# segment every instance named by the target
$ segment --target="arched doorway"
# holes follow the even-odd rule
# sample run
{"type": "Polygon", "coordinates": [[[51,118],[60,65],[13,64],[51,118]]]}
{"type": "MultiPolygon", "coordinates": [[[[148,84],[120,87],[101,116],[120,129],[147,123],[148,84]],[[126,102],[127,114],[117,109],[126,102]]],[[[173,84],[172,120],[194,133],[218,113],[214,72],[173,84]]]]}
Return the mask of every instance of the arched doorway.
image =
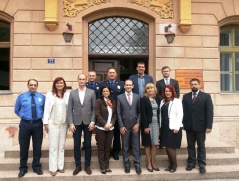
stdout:
{"type": "Polygon", "coordinates": [[[83,50],[83,71],[94,70],[96,71],[98,76],[97,81],[106,80],[106,69],[113,66],[118,68],[118,79],[123,80],[127,79],[131,75],[136,73],[137,62],[141,61],[145,62],[146,68],[146,72],[155,77],[155,37],[154,39],[155,31],[155,25],[154,18],[149,15],[142,12],[138,13],[134,10],[125,12],[125,8],[119,8],[116,10],[100,10],[96,12],[93,12],[83,17],[83,39],[84,43],[83,50]]]}

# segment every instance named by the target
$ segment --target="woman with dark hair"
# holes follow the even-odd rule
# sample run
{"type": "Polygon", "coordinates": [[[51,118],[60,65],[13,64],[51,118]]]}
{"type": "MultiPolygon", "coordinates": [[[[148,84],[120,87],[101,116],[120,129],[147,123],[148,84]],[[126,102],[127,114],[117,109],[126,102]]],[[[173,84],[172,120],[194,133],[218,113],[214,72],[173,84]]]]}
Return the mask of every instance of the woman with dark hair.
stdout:
{"type": "Polygon", "coordinates": [[[105,86],[101,88],[100,93],[100,97],[96,102],[95,115],[96,113],[96,137],[98,149],[98,157],[100,168],[102,174],[106,174],[106,172],[112,172],[109,168],[110,151],[112,142],[114,126],[116,119],[116,109],[115,102],[111,97],[111,90],[109,87],[105,86]]]}
{"type": "Polygon", "coordinates": [[[60,173],[64,173],[64,152],[65,144],[67,129],[67,124],[66,117],[69,94],[66,90],[66,85],[65,80],[61,77],[57,77],[54,81],[52,86],[52,90],[51,92],[47,92],[44,110],[44,126],[45,130],[48,134],[49,144],[49,170],[52,176],[56,175],[58,170],[60,173]]]}
{"type": "Polygon", "coordinates": [[[147,168],[149,172],[158,171],[160,169],[156,166],[155,161],[156,157],[157,145],[159,145],[159,116],[158,118],[159,113],[159,109],[158,102],[156,99],[157,90],[154,84],[150,83],[147,83],[144,90],[144,97],[142,97],[140,101],[141,121],[141,126],[142,144],[145,148],[145,152],[147,161],[147,168]]]}
{"type": "Polygon", "coordinates": [[[166,85],[163,91],[163,99],[160,104],[160,108],[161,136],[161,145],[162,147],[166,147],[166,150],[168,157],[170,165],[164,170],[172,173],[176,171],[177,166],[176,153],[176,148],[180,148],[181,146],[182,134],[182,126],[183,112],[182,103],[180,99],[176,98],[176,93],[175,88],[171,85],[166,85]]]}

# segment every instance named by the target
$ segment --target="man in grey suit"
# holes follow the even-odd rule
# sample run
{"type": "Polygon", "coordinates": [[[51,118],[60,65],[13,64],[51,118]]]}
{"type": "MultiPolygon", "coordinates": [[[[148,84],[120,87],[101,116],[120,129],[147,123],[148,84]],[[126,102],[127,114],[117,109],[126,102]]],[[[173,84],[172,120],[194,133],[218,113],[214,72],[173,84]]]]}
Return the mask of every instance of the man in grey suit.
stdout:
{"type": "Polygon", "coordinates": [[[68,108],[67,121],[68,119],[69,129],[73,132],[74,144],[74,157],[76,165],[76,167],[73,173],[73,175],[77,175],[81,170],[81,152],[80,148],[81,146],[81,142],[82,130],[84,133],[85,158],[85,170],[88,175],[92,174],[92,172],[90,168],[91,156],[91,138],[92,132],[90,132],[94,129],[95,119],[95,104],[96,98],[95,93],[93,90],[86,88],[86,82],[87,76],[84,74],[79,74],[78,77],[78,82],[79,88],[76,89],[71,92],[69,97],[68,108]]]}
{"type": "Polygon", "coordinates": [[[134,163],[136,171],[137,174],[141,174],[140,161],[140,146],[139,137],[140,115],[140,97],[138,94],[132,93],[132,88],[133,90],[134,85],[132,80],[126,80],[125,83],[124,87],[126,92],[122,94],[117,97],[117,110],[118,124],[119,124],[122,141],[123,153],[123,158],[125,170],[125,173],[129,173],[131,164],[129,160],[129,144],[131,144],[134,156],[134,163]]]}

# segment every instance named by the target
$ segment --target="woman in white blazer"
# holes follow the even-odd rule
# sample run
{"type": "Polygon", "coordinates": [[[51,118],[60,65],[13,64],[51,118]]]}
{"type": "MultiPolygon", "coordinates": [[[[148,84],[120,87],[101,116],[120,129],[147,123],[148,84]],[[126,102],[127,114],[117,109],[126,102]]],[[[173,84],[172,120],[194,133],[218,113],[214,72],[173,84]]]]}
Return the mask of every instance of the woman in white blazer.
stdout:
{"type": "Polygon", "coordinates": [[[69,97],[69,93],[67,92],[66,91],[66,85],[65,80],[61,77],[57,77],[54,81],[52,86],[52,90],[51,92],[47,92],[44,110],[44,126],[45,130],[48,134],[49,142],[49,170],[52,176],[56,175],[57,171],[64,173],[64,153],[65,143],[68,125],[66,119],[68,101],[69,97]]]}
{"type": "Polygon", "coordinates": [[[176,98],[176,93],[175,88],[171,85],[166,85],[163,91],[163,99],[160,104],[160,111],[161,139],[161,145],[162,147],[166,147],[166,150],[168,157],[170,165],[164,170],[166,171],[170,171],[171,173],[175,172],[177,167],[176,152],[176,148],[181,148],[182,132],[183,123],[182,125],[183,114],[183,110],[182,103],[180,99],[176,98]]]}

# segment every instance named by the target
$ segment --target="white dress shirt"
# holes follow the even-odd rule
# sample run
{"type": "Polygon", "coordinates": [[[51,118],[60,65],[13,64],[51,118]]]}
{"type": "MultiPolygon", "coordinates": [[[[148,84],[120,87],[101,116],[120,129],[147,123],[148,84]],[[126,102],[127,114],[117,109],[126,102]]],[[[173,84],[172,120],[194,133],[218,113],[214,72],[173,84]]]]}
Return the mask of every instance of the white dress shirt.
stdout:
{"type": "Polygon", "coordinates": [[[82,106],[83,104],[85,95],[86,87],[82,90],[81,91],[79,87],[78,91],[79,89],[79,98],[82,106]]]}
{"type": "Polygon", "coordinates": [[[125,91],[125,93],[127,101],[128,101],[128,97],[130,97],[130,105],[132,105],[133,96],[132,91],[129,93],[125,91]],[[130,94],[129,96],[127,95],[130,94]]]}

